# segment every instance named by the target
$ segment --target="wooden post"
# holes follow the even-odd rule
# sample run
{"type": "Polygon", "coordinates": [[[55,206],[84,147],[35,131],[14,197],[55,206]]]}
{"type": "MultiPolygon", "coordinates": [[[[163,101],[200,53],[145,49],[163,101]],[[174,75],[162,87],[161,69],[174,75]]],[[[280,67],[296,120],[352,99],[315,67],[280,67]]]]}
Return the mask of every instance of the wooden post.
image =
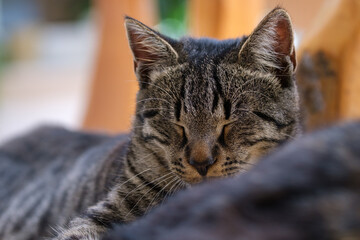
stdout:
{"type": "Polygon", "coordinates": [[[95,64],[94,75],[89,97],[89,101],[83,125],[83,129],[100,130],[104,130],[110,132],[128,131],[131,123],[131,118],[134,113],[135,105],[135,97],[137,89],[137,84],[135,76],[133,72],[133,62],[132,55],[129,48],[124,27],[124,18],[125,14],[138,19],[146,24],[152,26],[155,21],[155,2],[152,0],[97,0],[96,3],[99,15],[100,38],[96,63],[95,64]]]}
{"type": "Polygon", "coordinates": [[[299,55],[299,67],[297,73],[298,82],[303,101],[304,111],[306,114],[306,127],[310,130],[341,120],[359,118],[360,112],[358,105],[360,101],[360,63],[360,1],[356,0],[333,0],[326,3],[325,7],[313,27],[311,32],[306,36],[300,48],[299,55]]]}
{"type": "Polygon", "coordinates": [[[301,38],[302,33],[304,33],[314,25],[314,18],[319,14],[319,10],[325,2],[329,2],[329,0],[300,0],[302,1],[296,0],[265,0],[267,11],[269,11],[275,7],[280,6],[286,9],[289,13],[291,17],[292,22],[296,32],[301,38]]]}
{"type": "MultiPolygon", "coordinates": [[[[349,40],[343,54],[344,59],[341,66],[342,70],[340,77],[342,79],[340,91],[341,96],[340,103],[340,117],[343,119],[360,119],[360,26],[359,21],[354,33],[349,40]]],[[[360,14],[360,9],[357,13],[360,14]]]]}
{"type": "Polygon", "coordinates": [[[203,37],[210,37],[220,39],[233,38],[240,37],[251,33],[259,21],[264,8],[264,0],[250,0],[252,1],[244,0],[191,0],[189,3],[189,21],[190,33],[192,36],[203,37]]]}

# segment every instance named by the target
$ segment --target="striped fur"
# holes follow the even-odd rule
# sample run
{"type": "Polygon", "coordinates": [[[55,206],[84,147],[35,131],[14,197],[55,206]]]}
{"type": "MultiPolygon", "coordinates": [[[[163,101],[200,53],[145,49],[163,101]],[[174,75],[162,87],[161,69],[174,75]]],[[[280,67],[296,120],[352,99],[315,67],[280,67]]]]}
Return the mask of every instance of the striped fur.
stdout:
{"type": "Polygon", "coordinates": [[[263,158],[259,164],[247,172],[231,179],[226,179],[200,185],[178,194],[148,215],[137,221],[126,226],[119,226],[101,240],[211,240],[356,240],[360,239],[360,147],[360,121],[344,124],[312,133],[298,139],[263,158]]]}
{"type": "MultiPolygon", "coordinates": [[[[67,156],[67,144],[76,144],[74,137],[82,135],[67,132],[56,140],[56,130],[48,130],[49,134],[45,136],[34,133],[27,136],[35,136],[34,148],[23,150],[38,152],[29,165],[24,158],[15,163],[12,156],[5,155],[4,159],[11,167],[5,182],[13,178],[14,172],[25,171],[20,178],[30,183],[24,187],[16,179],[8,189],[13,193],[4,193],[5,203],[0,208],[5,209],[0,218],[0,239],[34,239],[40,236],[46,236],[49,226],[57,227],[57,240],[96,239],[114,223],[126,223],[138,218],[178,190],[207,179],[230,176],[247,170],[264,154],[298,134],[298,99],[293,73],[295,66],[290,19],[283,9],[275,9],[263,20],[252,35],[239,39],[220,41],[209,39],[186,38],[176,41],[159,34],[136,20],[126,17],[126,25],[130,46],[133,52],[136,72],[140,87],[137,97],[136,112],[131,134],[126,141],[121,137],[94,136],[97,142],[82,149],[72,149],[73,155],[67,156]],[[260,40],[261,48],[255,49],[260,40]],[[40,140],[47,145],[37,144],[40,140]]],[[[8,144],[4,149],[11,148],[14,144],[8,144]]]]}

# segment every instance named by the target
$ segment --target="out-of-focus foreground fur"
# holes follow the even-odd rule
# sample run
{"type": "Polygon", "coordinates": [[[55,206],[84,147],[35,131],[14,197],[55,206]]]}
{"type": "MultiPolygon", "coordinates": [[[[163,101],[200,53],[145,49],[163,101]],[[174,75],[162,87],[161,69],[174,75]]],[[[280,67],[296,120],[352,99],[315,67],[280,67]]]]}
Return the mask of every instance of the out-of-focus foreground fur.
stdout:
{"type": "Polygon", "coordinates": [[[142,239],[153,240],[163,240],[167,239],[176,240],[218,240],[235,239],[258,240],[306,240],[312,239],[321,240],[340,239],[345,240],[360,239],[360,122],[332,128],[309,135],[294,141],[261,161],[258,165],[248,172],[235,178],[206,183],[179,194],[144,218],[127,226],[118,227],[104,239],[109,240],[138,240],[142,239]]]}

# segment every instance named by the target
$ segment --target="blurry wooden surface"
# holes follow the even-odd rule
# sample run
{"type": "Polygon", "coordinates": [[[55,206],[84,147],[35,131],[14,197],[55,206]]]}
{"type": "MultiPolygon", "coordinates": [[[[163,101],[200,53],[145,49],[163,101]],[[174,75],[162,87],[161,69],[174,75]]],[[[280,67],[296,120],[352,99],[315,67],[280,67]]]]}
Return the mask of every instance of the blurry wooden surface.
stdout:
{"type": "Polygon", "coordinates": [[[152,27],[155,21],[155,0],[97,0],[95,2],[98,12],[99,33],[100,37],[97,58],[94,69],[94,75],[89,98],[88,106],[83,125],[83,129],[100,130],[104,130],[110,132],[116,132],[127,131],[130,126],[135,107],[135,97],[137,89],[137,84],[133,69],[133,60],[132,55],[128,46],[124,25],[124,18],[125,14],[138,19],[152,27]]]}
{"type": "Polygon", "coordinates": [[[313,26],[314,20],[325,0],[304,0],[300,1],[296,0],[255,0],[253,1],[243,0],[189,0],[189,20],[190,34],[197,36],[208,36],[221,39],[228,38],[233,38],[249,34],[265,14],[277,6],[285,8],[290,14],[295,28],[300,37],[306,32],[309,27],[313,26]]]}
{"type": "Polygon", "coordinates": [[[290,15],[295,29],[300,38],[304,34],[306,34],[307,30],[314,25],[314,19],[318,14],[320,9],[325,2],[329,2],[329,0],[300,0],[302,1],[296,0],[265,0],[266,11],[269,11],[275,7],[280,6],[284,8],[288,11],[290,15]]]}
{"type": "Polygon", "coordinates": [[[311,130],[337,121],[360,118],[360,53],[360,0],[334,0],[327,2],[314,25],[310,33],[306,36],[299,50],[299,67],[297,73],[297,79],[299,83],[299,88],[302,94],[305,111],[307,118],[306,126],[311,130]]]}
{"type": "Polygon", "coordinates": [[[190,35],[198,37],[210,37],[220,39],[235,38],[250,34],[259,21],[264,9],[264,0],[189,0],[189,21],[190,35]]]}
{"type": "Polygon", "coordinates": [[[341,96],[340,103],[340,117],[344,119],[360,119],[360,19],[359,21],[360,13],[360,6],[358,6],[357,19],[358,24],[351,38],[347,44],[346,48],[343,53],[343,60],[341,64],[342,71],[340,77],[342,81],[340,91],[341,96]]]}

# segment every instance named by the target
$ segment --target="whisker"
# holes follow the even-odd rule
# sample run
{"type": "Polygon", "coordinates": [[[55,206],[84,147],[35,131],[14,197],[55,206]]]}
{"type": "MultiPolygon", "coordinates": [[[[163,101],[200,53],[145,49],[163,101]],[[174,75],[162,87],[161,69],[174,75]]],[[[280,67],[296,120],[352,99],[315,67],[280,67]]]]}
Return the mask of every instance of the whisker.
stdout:
{"type": "Polygon", "coordinates": [[[132,193],[141,189],[145,187],[150,184],[154,183],[155,181],[159,181],[159,180],[164,178],[165,177],[169,176],[169,175],[174,173],[170,172],[166,174],[147,183],[143,183],[138,186],[134,189],[127,193],[126,195],[120,203],[119,205],[122,205],[124,200],[132,193]]]}
{"type": "MultiPolygon", "coordinates": [[[[141,114],[146,111],[153,110],[161,110],[166,111],[170,109],[162,108],[148,108],[146,109],[145,109],[135,112],[136,116],[137,114],[141,114]]],[[[160,111],[158,114],[163,117],[165,118],[169,118],[165,116],[164,116],[160,111]]]]}
{"type": "MultiPolygon", "coordinates": [[[[125,216],[125,218],[128,216],[137,205],[144,197],[146,195],[156,187],[160,185],[159,184],[172,178],[174,176],[169,176],[167,177],[153,186],[152,188],[142,195],[142,196],[135,204],[125,216]]],[[[162,187],[162,189],[161,192],[163,189],[162,187]]]]}
{"type": "Polygon", "coordinates": [[[248,165],[254,166],[255,164],[241,160],[236,160],[240,163],[238,164],[245,165],[243,164],[248,165]]]}
{"type": "Polygon", "coordinates": [[[233,80],[235,76],[238,72],[238,70],[237,68],[234,74],[233,74],[229,82],[228,83],[228,92],[230,89],[230,84],[233,83],[233,80]]]}
{"type": "Polygon", "coordinates": [[[230,99],[233,99],[235,95],[239,92],[237,91],[243,90],[243,87],[250,83],[252,83],[252,81],[246,81],[240,85],[234,92],[231,96],[230,99]]]}
{"type": "Polygon", "coordinates": [[[272,100],[272,98],[267,95],[264,94],[258,91],[243,91],[245,92],[241,92],[241,94],[237,96],[235,97],[237,98],[232,98],[231,101],[232,105],[233,104],[243,95],[248,93],[252,93],[254,94],[256,93],[270,100],[272,100]]]}
{"type": "Polygon", "coordinates": [[[180,180],[177,186],[174,190],[173,192],[175,193],[176,192],[182,188],[186,186],[185,185],[181,179],[180,180]]]}
{"type": "Polygon", "coordinates": [[[171,92],[171,94],[167,91],[159,86],[155,84],[143,81],[138,81],[141,83],[147,84],[155,87],[159,89],[165,93],[172,99],[176,100],[177,99],[176,94],[175,96],[173,92],[171,92]]]}
{"type": "MultiPolygon", "coordinates": [[[[145,212],[149,212],[148,211],[152,204],[158,197],[165,188],[170,184],[177,180],[175,175],[174,178],[159,191],[153,198],[148,205],[147,210],[146,208],[145,212]]],[[[165,199],[169,192],[168,191],[164,198],[165,199]]]]}
{"type": "MultiPolygon", "coordinates": [[[[183,181],[179,178],[173,185],[167,193],[164,198],[165,199],[166,199],[171,196],[179,189],[179,185],[181,185],[183,181]],[[174,186],[175,188],[173,191],[174,186]]],[[[162,205],[165,201],[162,201],[161,204],[162,205]]]]}
{"type": "Polygon", "coordinates": [[[136,104],[147,101],[152,101],[156,100],[163,101],[169,104],[170,105],[172,105],[170,102],[162,98],[145,98],[147,99],[140,100],[136,102],[136,104]]]}
{"type": "Polygon", "coordinates": [[[169,110],[165,108],[159,108],[161,107],[157,108],[146,108],[136,112],[134,113],[138,114],[146,111],[153,110],[169,110]]]}
{"type": "Polygon", "coordinates": [[[152,169],[149,168],[148,169],[144,169],[146,170],[140,172],[140,173],[133,175],[132,177],[121,183],[122,184],[117,187],[120,188],[126,184],[128,182],[140,175],[152,169]]]}
{"type": "Polygon", "coordinates": [[[234,166],[232,167],[224,168],[222,171],[226,173],[227,171],[238,170],[239,169],[247,171],[248,169],[238,166],[234,166]]]}
{"type": "Polygon", "coordinates": [[[279,133],[290,138],[293,140],[297,138],[293,136],[285,133],[279,133]]]}
{"type": "Polygon", "coordinates": [[[169,190],[167,194],[165,195],[164,199],[165,199],[169,196],[175,192],[176,191],[172,191],[174,187],[178,184],[182,182],[182,179],[178,177],[175,175],[175,177],[177,180],[174,184],[169,190]]]}
{"type": "Polygon", "coordinates": [[[170,89],[170,91],[171,93],[177,96],[178,95],[174,93],[173,90],[175,91],[176,89],[172,80],[173,80],[173,79],[172,75],[171,77],[169,73],[165,71],[166,76],[170,79],[172,79],[168,82],[170,82],[173,89],[174,90],[170,89]]]}

